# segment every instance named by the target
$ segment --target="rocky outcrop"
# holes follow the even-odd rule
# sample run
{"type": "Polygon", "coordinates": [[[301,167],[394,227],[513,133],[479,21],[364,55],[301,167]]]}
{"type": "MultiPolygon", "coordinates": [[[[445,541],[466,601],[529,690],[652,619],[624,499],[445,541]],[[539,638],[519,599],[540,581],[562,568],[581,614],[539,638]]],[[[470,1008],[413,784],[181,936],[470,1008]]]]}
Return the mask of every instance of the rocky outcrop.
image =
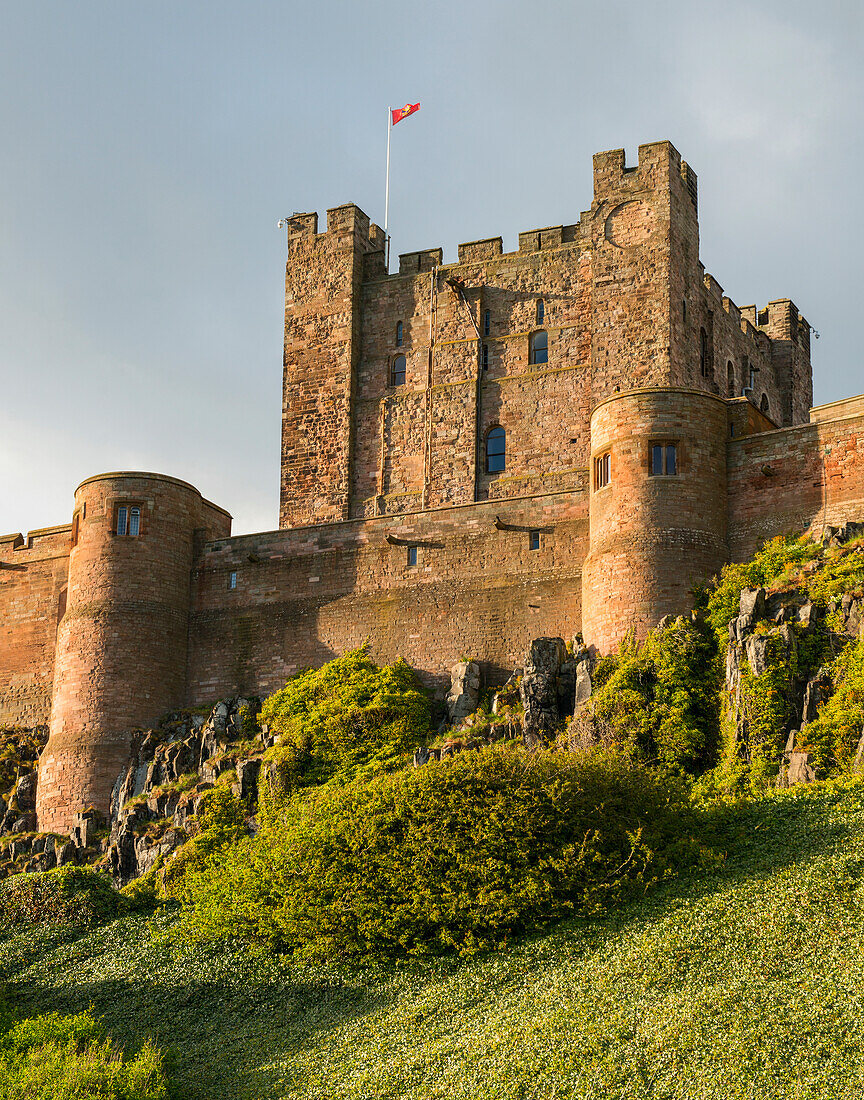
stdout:
{"type": "Polygon", "coordinates": [[[481,683],[480,665],[475,661],[467,660],[458,663],[450,669],[451,686],[446,697],[446,704],[449,720],[452,725],[458,724],[476,710],[479,702],[481,683]]]}
{"type": "Polygon", "coordinates": [[[257,784],[265,742],[254,721],[260,708],[257,700],[238,698],[217,703],[208,716],[177,713],[166,718],[158,729],[144,733],[125,772],[119,776],[112,792],[110,833],[104,845],[107,864],[115,880],[122,885],[146,873],[188,839],[196,827],[194,820],[204,794],[218,783],[227,783],[252,815],[257,808],[257,784]]]}

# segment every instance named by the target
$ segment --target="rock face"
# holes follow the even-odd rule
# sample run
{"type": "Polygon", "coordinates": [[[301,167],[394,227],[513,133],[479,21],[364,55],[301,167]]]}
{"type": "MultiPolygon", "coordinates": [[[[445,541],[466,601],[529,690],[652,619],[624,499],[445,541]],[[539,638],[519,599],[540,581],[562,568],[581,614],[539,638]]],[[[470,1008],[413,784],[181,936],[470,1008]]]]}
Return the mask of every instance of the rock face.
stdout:
{"type": "Polygon", "coordinates": [[[523,739],[526,746],[532,748],[551,739],[560,726],[560,720],[568,705],[570,687],[575,694],[576,671],[575,662],[568,662],[566,646],[562,638],[539,638],[531,642],[526,655],[520,693],[524,711],[523,739]]]}
{"type": "Polygon", "coordinates": [[[115,784],[111,798],[111,828],[105,847],[112,875],[121,886],[145,873],[189,838],[191,822],[206,791],[212,789],[224,773],[233,772],[231,788],[253,814],[257,806],[257,785],[265,743],[259,734],[253,754],[238,745],[256,737],[257,729],[251,727],[260,706],[257,700],[238,698],[217,703],[207,718],[200,715],[171,715],[159,729],[145,733],[129,764],[115,784]]]}
{"type": "Polygon", "coordinates": [[[447,712],[451,724],[456,724],[474,712],[478,706],[481,687],[480,665],[475,661],[460,661],[450,669],[451,687],[446,697],[447,712]]]}

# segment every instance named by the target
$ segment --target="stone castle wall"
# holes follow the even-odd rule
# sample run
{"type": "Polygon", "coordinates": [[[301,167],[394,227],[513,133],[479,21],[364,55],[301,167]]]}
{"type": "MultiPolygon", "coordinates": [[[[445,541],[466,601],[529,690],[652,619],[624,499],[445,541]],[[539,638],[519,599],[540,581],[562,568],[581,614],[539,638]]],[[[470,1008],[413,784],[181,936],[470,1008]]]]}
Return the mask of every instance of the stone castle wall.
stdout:
{"type": "Polygon", "coordinates": [[[731,560],[746,561],[769,536],[812,529],[817,535],[825,525],[840,526],[846,521],[864,519],[864,398],[858,397],[812,409],[810,424],[729,441],[728,451],[728,478],[729,550],[731,560]]]}
{"type": "Polygon", "coordinates": [[[30,728],[48,723],[51,705],[57,626],[65,609],[71,524],[30,532],[25,539],[18,533],[0,539],[0,726],[18,726],[30,728]]]}
{"type": "Polygon", "coordinates": [[[547,634],[572,637],[581,627],[581,563],[587,551],[587,489],[572,492],[412,514],[219,540],[206,546],[194,573],[194,605],[190,627],[189,703],[205,703],[240,684],[246,694],[266,694],[283,685],[287,677],[305,667],[316,666],[368,640],[373,657],[388,661],[404,656],[433,688],[449,686],[448,668],[463,655],[481,658],[491,678],[509,674],[532,637],[547,634]],[[539,549],[531,550],[531,531],[537,532],[539,549]],[[416,548],[417,565],[409,564],[410,547],[416,548]],[[236,574],[236,590],[229,587],[231,575],[236,574]]]}
{"type": "Polygon", "coordinates": [[[804,421],[812,400],[808,325],[788,299],[739,310],[700,264],[695,176],[669,142],[641,145],[637,166],[626,168],[622,149],[594,157],[594,201],[577,223],[521,232],[517,252],[504,253],[501,237],[460,244],[457,263],[444,264],[440,247],[401,255],[397,274],[385,272],[383,235],[355,205],[328,210],[326,231],[318,232],[317,214],[297,215],[289,221],[284,368],[282,528],[571,489],[589,461],[591,410],[608,397],[633,388],[674,386],[737,398],[753,379],[752,399],[777,426],[804,421]],[[507,432],[506,470],[489,474],[485,462],[485,437],[497,425],[507,432]],[[531,363],[531,338],[540,329],[548,336],[548,361],[531,363]],[[395,357],[405,357],[405,385],[391,384],[395,357]]]}

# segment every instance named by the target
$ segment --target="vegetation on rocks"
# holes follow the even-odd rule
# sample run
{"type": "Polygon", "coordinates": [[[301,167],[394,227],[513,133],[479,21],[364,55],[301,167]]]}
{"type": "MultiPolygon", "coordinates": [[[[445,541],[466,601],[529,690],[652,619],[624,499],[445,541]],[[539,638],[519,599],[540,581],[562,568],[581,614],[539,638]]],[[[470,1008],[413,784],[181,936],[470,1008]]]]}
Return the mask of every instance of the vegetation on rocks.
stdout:
{"type": "Polygon", "coordinates": [[[615,741],[626,745],[643,760],[659,762],[671,768],[691,772],[701,771],[711,763],[716,753],[719,710],[718,680],[719,676],[718,648],[711,630],[698,618],[694,621],[682,617],[657,628],[640,644],[631,637],[624,640],[617,652],[602,660],[595,676],[598,686],[591,702],[591,712],[595,720],[606,725],[615,741]]]}

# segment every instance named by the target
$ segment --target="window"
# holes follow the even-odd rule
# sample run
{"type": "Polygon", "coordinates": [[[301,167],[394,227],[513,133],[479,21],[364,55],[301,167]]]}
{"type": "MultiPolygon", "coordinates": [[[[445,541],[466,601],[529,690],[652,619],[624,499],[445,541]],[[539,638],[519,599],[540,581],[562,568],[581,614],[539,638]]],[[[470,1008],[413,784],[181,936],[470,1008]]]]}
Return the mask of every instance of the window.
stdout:
{"type": "Polygon", "coordinates": [[[141,508],[136,505],[117,505],[115,515],[115,534],[121,536],[138,537],[140,533],[141,508]]]}
{"type": "Polygon", "coordinates": [[[391,368],[390,382],[391,386],[397,386],[404,385],[406,381],[406,359],[404,355],[397,355],[393,361],[391,368]]]}
{"type": "Polygon", "coordinates": [[[760,411],[767,416],[769,413],[769,402],[766,394],[764,392],[761,397],[760,406],[760,411]]]}
{"type": "Polygon", "coordinates": [[[687,319],[687,304],[686,299],[682,299],[682,319],[685,323],[687,319]]]}
{"type": "Polygon", "coordinates": [[[530,338],[529,357],[529,363],[532,365],[544,364],[548,362],[548,336],[546,331],[541,330],[533,333],[530,338]]]}
{"type": "Polygon", "coordinates": [[[227,588],[230,590],[235,590],[237,586],[237,571],[230,571],[228,574],[228,579],[227,588]]]}
{"type": "Polygon", "coordinates": [[[497,473],[505,470],[506,454],[506,442],[505,431],[501,426],[496,426],[489,431],[486,442],[486,467],[487,473],[497,473]]]}
{"type": "Polygon", "coordinates": [[[541,547],[540,530],[531,530],[529,533],[529,551],[539,551],[541,547]]]}
{"type": "Polygon", "coordinates": [[[736,398],[736,387],[734,366],[732,362],[728,360],[727,365],[727,394],[728,398],[736,398]]]}
{"type": "Polygon", "coordinates": [[[403,344],[403,322],[399,321],[396,327],[396,338],[395,342],[397,347],[401,347],[403,344]]]}
{"type": "Polygon", "coordinates": [[[539,326],[544,323],[545,315],[545,305],[543,299],[538,299],[536,305],[536,324],[539,326]]]}
{"type": "Polygon", "coordinates": [[[407,549],[407,563],[408,567],[413,567],[417,565],[418,561],[418,548],[415,546],[409,546],[407,549]]]}
{"type": "Polygon", "coordinates": [[[705,328],[700,328],[700,369],[702,377],[708,377],[710,372],[709,364],[708,338],[705,328]]]}
{"type": "Polygon", "coordinates": [[[481,353],[482,369],[487,371],[489,363],[489,348],[487,343],[483,343],[481,353]]]}
{"type": "Polygon", "coordinates": [[[653,443],[651,450],[651,476],[671,476],[677,474],[677,445],[673,443],[653,443]]]}
{"type": "Polygon", "coordinates": [[[487,308],[484,312],[483,323],[483,334],[486,336],[490,335],[491,329],[491,311],[487,308]]]}
{"type": "Polygon", "coordinates": [[[595,490],[605,487],[611,482],[611,452],[608,452],[595,458],[594,463],[594,482],[595,490]]]}

